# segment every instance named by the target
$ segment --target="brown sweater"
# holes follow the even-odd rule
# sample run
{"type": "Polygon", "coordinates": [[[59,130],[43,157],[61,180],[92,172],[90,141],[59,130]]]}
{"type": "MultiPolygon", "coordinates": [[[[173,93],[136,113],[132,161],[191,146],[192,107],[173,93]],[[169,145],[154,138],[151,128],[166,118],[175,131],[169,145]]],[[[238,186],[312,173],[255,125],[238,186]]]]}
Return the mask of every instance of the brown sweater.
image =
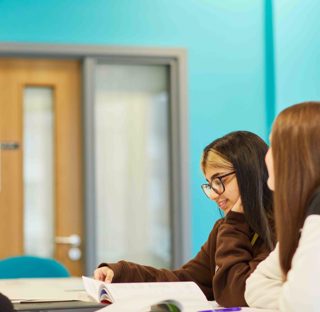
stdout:
{"type": "Polygon", "coordinates": [[[215,300],[221,305],[226,307],[235,306],[247,306],[244,298],[245,284],[246,279],[254,270],[260,261],[266,258],[270,251],[259,237],[252,245],[252,239],[254,234],[245,221],[244,215],[236,212],[230,211],[226,217],[217,221],[212,230],[207,241],[195,257],[180,268],[175,270],[159,269],[130,262],[122,261],[115,263],[103,263],[98,266],[109,266],[114,272],[113,282],[149,282],[172,281],[194,281],[202,289],[208,300],[215,300]]]}

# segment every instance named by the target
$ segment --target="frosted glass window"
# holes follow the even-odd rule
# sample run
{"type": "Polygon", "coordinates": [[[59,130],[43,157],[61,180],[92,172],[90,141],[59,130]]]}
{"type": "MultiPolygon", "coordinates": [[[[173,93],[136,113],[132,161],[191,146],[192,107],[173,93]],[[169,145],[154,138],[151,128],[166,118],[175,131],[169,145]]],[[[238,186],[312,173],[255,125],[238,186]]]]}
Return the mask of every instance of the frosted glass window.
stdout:
{"type": "Polygon", "coordinates": [[[105,261],[111,262],[123,259],[161,267],[170,267],[171,259],[170,195],[169,162],[169,124],[167,78],[169,69],[165,66],[150,66],[97,64],[95,74],[95,137],[97,208],[97,252],[98,262],[105,261]]]}
{"type": "Polygon", "coordinates": [[[26,87],[24,91],[24,99],[23,104],[24,114],[24,139],[23,154],[24,176],[24,243],[25,253],[38,256],[52,257],[54,247],[53,243],[54,239],[54,166],[53,153],[54,155],[53,124],[54,119],[53,110],[53,92],[51,88],[39,87],[26,87]]]}

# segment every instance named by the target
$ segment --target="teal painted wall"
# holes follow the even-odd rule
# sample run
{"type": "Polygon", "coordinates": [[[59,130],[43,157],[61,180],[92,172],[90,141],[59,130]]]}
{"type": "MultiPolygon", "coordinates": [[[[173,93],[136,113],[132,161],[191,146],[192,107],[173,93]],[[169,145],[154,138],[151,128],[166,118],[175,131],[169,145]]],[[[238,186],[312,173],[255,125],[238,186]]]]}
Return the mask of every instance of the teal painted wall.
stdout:
{"type": "Polygon", "coordinates": [[[276,81],[276,111],[278,112],[290,105],[304,101],[313,100],[320,100],[320,25],[319,21],[320,11],[320,1],[316,0],[283,0],[274,2],[275,47],[276,81]]]}
{"type": "Polygon", "coordinates": [[[265,49],[265,14],[266,10],[265,1],[259,0],[76,0],[0,0],[0,42],[19,42],[81,44],[125,45],[182,47],[188,50],[189,146],[190,162],[189,166],[190,180],[190,192],[184,195],[190,197],[192,213],[192,226],[190,233],[193,254],[198,251],[219,215],[215,204],[205,198],[200,188],[204,180],[199,167],[200,156],[204,147],[214,139],[231,131],[242,129],[253,131],[265,138],[267,137],[268,103],[266,105],[266,91],[269,79],[272,85],[272,74],[265,75],[266,58],[265,49]]]}

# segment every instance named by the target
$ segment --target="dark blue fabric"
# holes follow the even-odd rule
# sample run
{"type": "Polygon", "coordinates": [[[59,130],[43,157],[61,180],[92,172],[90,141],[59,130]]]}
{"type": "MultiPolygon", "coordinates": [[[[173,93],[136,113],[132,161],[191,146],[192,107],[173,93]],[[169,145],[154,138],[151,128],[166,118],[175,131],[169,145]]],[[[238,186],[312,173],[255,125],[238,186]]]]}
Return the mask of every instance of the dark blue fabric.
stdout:
{"type": "Polygon", "coordinates": [[[307,212],[307,216],[316,214],[319,215],[320,215],[320,187],[318,187],[314,193],[310,201],[307,212]]]}
{"type": "Polygon", "coordinates": [[[10,300],[6,297],[0,293],[0,311],[3,312],[13,312],[14,310],[13,306],[10,300]]]}

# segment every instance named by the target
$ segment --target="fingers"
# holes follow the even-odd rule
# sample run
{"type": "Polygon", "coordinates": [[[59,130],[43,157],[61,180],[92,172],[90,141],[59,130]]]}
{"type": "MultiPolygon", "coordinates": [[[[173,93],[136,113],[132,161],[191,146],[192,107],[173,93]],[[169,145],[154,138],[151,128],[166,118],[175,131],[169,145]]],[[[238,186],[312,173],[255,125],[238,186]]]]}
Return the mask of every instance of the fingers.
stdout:
{"type": "Polygon", "coordinates": [[[109,268],[107,268],[107,274],[105,276],[105,280],[103,281],[110,283],[111,283],[114,276],[114,274],[113,270],[112,270],[109,268]]]}
{"type": "Polygon", "coordinates": [[[114,276],[114,272],[109,267],[105,266],[104,267],[98,268],[94,271],[94,279],[101,280],[99,281],[104,281],[110,283],[111,283],[114,276]]]}
{"type": "Polygon", "coordinates": [[[103,272],[104,267],[102,268],[98,268],[95,270],[93,276],[94,274],[94,279],[100,280],[103,281],[105,277],[104,273],[103,272]]]}

